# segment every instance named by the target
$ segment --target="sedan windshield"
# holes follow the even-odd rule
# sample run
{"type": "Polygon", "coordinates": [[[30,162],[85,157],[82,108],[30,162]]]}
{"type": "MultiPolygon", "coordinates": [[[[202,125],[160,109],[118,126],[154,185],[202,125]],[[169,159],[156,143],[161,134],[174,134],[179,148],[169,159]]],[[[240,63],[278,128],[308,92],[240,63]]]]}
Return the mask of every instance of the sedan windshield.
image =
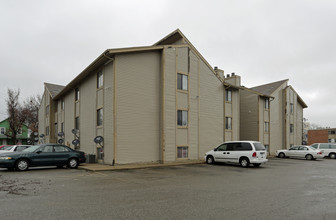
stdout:
{"type": "Polygon", "coordinates": [[[10,150],[15,146],[4,146],[4,147],[0,149],[1,150],[6,150],[6,151],[10,150]]]}
{"type": "Polygon", "coordinates": [[[36,146],[32,146],[28,148],[23,150],[22,152],[33,152],[42,146],[34,145],[36,146]]]}

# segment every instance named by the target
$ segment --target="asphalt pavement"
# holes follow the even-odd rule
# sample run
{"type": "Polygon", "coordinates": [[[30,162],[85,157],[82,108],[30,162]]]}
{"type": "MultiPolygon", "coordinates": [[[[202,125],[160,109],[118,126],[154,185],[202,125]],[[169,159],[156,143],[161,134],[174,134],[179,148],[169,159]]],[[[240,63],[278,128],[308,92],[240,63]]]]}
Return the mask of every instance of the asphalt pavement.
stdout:
{"type": "Polygon", "coordinates": [[[241,168],[240,166],[220,164],[213,165],[201,164],[195,164],[171,166],[162,166],[139,169],[132,169],[94,172],[80,169],[35,168],[25,172],[15,172],[0,168],[0,211],[1,219],[138,219],[335,219],[336,213],[335,205],[336,201],[335,185],[336,181],[335,160],[327,159],[314,161],[271,158],[268,163],[258,168],[241,168]]]}

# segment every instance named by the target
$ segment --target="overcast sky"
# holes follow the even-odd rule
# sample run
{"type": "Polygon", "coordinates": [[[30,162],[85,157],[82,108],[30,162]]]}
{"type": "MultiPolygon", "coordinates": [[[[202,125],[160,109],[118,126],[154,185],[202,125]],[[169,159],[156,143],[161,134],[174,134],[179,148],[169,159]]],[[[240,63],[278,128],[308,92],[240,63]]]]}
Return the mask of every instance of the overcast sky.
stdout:
{"type": "Polygon", "coordinates": [[[336,1],[283,0],[279,1],[261,0],[182,1],[170,0],[112,1],[94,0],[90,1],[80,0],[76,1],[20,0],[0,1],[0,50],[1,79],[0,84],[0,120],[7,118],[5,101],[7,94],[7,88],[20,89],[22,100],[31,95],[42,94],[45,82],[66,85],[106,49],[152,45],[178,27],[212,66],[217,66],[227,73],[234,72],[241,76],[243,86],[252,87],[280,80],[287,79],[309,107],[304,110],[304,116],[312,123],[330,127],[336,127],[336,43],[336,1]]]}

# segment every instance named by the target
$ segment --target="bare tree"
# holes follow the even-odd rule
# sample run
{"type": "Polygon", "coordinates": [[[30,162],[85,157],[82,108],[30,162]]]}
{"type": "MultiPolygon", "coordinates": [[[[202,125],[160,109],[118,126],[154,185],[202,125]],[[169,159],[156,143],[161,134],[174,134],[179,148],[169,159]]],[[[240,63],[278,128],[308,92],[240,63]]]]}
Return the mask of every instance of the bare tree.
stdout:
{"type": "Polygon", "coordinates": [[[8,89],[7,94],[8,92],[8,98],[6,99],[7,109],[9,124],[9,129],[6,133],[7,138],[8,136],[16,145],[17,139],[17,135],[22,128],[22,126],[26,120],[24,115],[22,113],[22,108],[19,102],[20,90],[18,89],[17,91],[15,90],[8,89]]]}
{"type": "Polygon", "coordinates": [[[40,104],[42,99],[41,95],[37,95],[35,96],[31,96],[24,101],[23,110],[22,108],[22,113],[26,119],[25,122],[28,126],[28,128],[32,131],[30,139],[31,139],[32,143],[34,143],[34,132],[38,132],[38,112],[40,104]]]}

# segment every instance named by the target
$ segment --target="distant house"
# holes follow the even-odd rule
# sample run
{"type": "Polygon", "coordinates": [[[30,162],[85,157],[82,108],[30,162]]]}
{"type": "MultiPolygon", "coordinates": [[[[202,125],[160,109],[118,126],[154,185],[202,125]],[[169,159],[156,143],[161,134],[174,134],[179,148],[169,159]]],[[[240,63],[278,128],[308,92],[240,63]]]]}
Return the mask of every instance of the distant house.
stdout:
{"type": "MultiPolygon", "coordinates": [[[[251,88],[253,90],[266,95],[274,97],[275,98],[270,100],[270,121],[269,125],[270,141],[270,154],[274,154],[276,150],[281,149],[287,149],[294,145],[302,144],[303,140],[303,109],[308,107],[306,104],[294,89],[292,86],[288,85],[288,79],[279,81],[251,88]]],[[[258,122],[263,124],[263,121],[258,122]]]]}
{"type": "Polygon", "coordinates": [[[336,128],[326,128],[324,129],[308,130],[308,145],[311,145],[315,143],[336,143],[336,128]]]}
{"type": "Polygon", "coordinates": [[[64,135],[62,139],[66,145],[73,147],[72,143],[76,137],[74,133],[79,137],[80,141],[77,147],[88,154],[96,155],[97,162],[107,164],[145,163],[152,162],[169,162],[178,160],[197,159],[202,159],[205,153],[224,141],[239,140],[239,86],[225,82],[217,68],[213,68],[183,34],[177,29],[153,45],[144,47],[135,47],[106,50],[75,78],[65,86],[44,83],[45,90],[39,112],[39,135],[44,134],[45,142],[59,142],[58,132],[63,131],[64,135]],[[96,136],[102,136],[105,141],[100,145],[93,141],[96,136]]]}
{"type": "Polygon", "coordinates": [[[23,144],[27,144],[28,136],[28,127],[25,125],[23,125],[16,137],[16,143],[14,143],[14,140],[10,139],[12,138],[6,135],[7,134],[11,134],[9,128],[9,121],[10,120],[6,119],[0,122],[0,145],[8,145],[23,144]]]}

